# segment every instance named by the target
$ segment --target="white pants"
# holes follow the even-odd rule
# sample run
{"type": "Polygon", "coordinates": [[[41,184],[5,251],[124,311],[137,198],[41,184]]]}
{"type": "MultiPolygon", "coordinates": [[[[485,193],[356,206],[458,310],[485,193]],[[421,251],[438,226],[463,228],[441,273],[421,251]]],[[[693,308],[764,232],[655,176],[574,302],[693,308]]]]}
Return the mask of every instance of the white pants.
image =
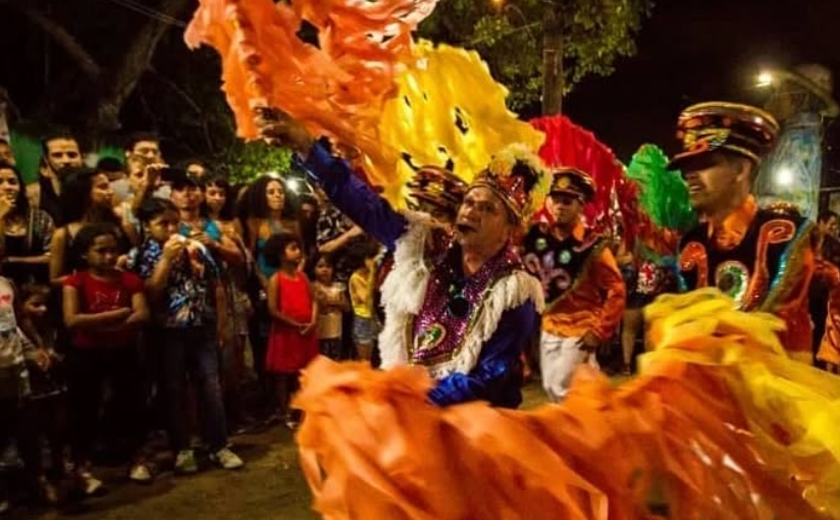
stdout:
{"type": "Polygon", "coordinates": [[[575,369],[584,362],[599,369],[595,354],[580,349],[580,337],[563,338],[542,331],[540,345],[540,358],[543,387],[551,400],[556,402],[562,400],[568,391],[575,369]]]}

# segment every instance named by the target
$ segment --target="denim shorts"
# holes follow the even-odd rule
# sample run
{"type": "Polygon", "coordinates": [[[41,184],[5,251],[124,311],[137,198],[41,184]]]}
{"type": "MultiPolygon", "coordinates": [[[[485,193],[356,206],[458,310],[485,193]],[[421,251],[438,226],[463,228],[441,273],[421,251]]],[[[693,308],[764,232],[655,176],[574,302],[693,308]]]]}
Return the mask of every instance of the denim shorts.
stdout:
{"type": "Polygon", "coordinates": [[[374,342],[376,333],[373,319],[354,316],[353,323],[353,339],[355,344],[371,344],[374,342]]]}

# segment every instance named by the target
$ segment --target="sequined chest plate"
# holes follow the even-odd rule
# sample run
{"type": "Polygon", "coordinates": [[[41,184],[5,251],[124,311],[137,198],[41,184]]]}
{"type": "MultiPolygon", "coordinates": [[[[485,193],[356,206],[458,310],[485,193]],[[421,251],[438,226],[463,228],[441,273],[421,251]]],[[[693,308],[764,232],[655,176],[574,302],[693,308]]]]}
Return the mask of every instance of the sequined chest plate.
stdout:
{"type": "Polygon", "coordinates": [[[461,276],[455,265],[455,260],[460,261],[460,254],[450,250],[433,268],[421,311],[416,315],[407,328],[409,356],[412,363],[427,366],[431,366],[451,360],[457,355],[471,331],[476,319],[481,313],[484,300],[496,282],[521,266],[518,256],[510,251],[505,251],[490,260],[475,274],[468,278],[461,276]]]}

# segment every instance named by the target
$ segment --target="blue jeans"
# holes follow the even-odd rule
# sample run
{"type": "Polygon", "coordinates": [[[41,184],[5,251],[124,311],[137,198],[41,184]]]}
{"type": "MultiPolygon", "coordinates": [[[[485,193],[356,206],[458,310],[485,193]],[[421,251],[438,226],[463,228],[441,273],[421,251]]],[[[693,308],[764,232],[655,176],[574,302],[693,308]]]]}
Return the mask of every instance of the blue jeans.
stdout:
{"type": "Polygon", "coordinates": [[[188,375],[190,381],[197,387],[198,415],[201,422],[204,439],[212,453],[224,448],[228,444],[226,421],[219,376],[218,351],[214,324],[203,327],[196,327],[184,329],[166,329],[162,331],[165,385],[167,397],[170,441],[175,451],[187,449],[189,444],[189,434],[185,420],[185,391],[188,375]]]}

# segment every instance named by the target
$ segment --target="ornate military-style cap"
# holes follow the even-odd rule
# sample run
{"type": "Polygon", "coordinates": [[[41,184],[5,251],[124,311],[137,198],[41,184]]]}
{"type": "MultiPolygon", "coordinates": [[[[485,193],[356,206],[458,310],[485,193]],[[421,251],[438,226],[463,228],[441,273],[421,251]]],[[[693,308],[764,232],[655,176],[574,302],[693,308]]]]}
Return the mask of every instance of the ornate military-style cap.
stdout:
{"type": "Polygon", "coordinates": [[[467,190],[467,184],[447,169],[429,165],[421,167],[407,184],[409,193],[407,202],[410,208],[417,210],[422,203],[431,204],[443,210],[454,214],[460,205],[467,190]]]}
{"type": "Polygon", "coordinates": [[[529,222],[531,217],[537,208],[541,205],[548,190],[548,178],[542,160],[523,145],[516,144],[509,146],[493,156],[487,168],[479,173],[466,191],[478,187],[488,187],[495,195],[501,199],[517,220],[521,223],[529,222]]]}
{"type": "Polygon", "coordinates": [[[550,194],[563,194],[570,195],[577,198],[584,203],[590,201],[594,198],[596,188],[595,183],[591,176],[587,173],[577,168],[569,167],[563,167],[554,171],[550,190],[550,194]]]}
{"type": "Polygon", "coordinates": [[[748,158],[758,163],[772,148],[778,138],[779,125],[772,115],[760,109],[747,105],[723,102],[710,102],[694,105],[685,109],[678,118],[677,138],[682,142],[683,151],[675,156],[669,164],[669,169],[678,169],[688,159],[719,150],[725,150],[748,158]]]}

